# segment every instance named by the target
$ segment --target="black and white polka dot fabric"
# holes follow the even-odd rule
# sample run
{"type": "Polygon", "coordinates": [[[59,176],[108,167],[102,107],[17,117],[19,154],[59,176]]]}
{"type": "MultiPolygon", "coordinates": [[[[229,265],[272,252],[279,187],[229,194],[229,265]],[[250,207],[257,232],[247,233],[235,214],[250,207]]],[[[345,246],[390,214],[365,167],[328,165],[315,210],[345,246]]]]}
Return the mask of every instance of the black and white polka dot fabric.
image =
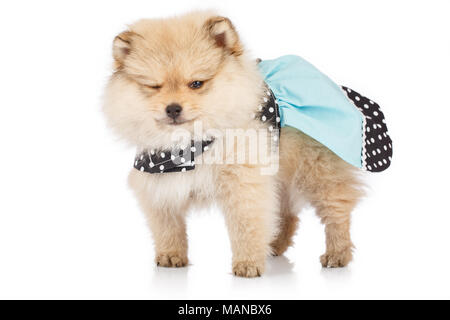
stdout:
{"type": "Polygon", "coordinates": [[[195,158],[210,148],[210,145],[214,142],[213,138],[208,140],[196,141],[191,141],[191,145],[184,148],[169,150],[144,150],[138,153],[136,156],[134,164],[134,168],[142,172],[152,173],[184,172],[195,169],[195,158]]]}
{"type": "Polygon", "coordinates": [[[390,166],[392,158],[392,141],[389,135],[384,116],[378,104],[347,87],[341,86],[346,95],[361,112],[363,115],[363,135],[362,158],[362,168],[368,171],[375,172],[382,172],[390,166]]]}
{"type": "Polygon", "coordinates": [[[255,117],[267,125],[273,141],[278,142],[280,133],[281,123],[279,108],[276,102],[275,96],[274,96],[272,91],[268,88],[266,88],[262,103],[258,108],[258,112],[255,117]]]}

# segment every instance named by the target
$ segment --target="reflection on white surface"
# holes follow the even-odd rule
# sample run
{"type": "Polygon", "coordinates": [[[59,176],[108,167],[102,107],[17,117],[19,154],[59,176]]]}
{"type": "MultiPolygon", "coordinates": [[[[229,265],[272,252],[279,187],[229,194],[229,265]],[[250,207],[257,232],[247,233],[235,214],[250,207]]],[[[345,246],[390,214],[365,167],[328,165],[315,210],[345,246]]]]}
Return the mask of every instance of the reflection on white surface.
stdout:
{"type": "Polygon", "coordinates": [[[345,282],[350,280],[352,276],[351,267],[352,266],[347,266],[349,267],[341,268],[322,268],[320,272],[321,276],[326,280],[330,282],[345,282]]]}
{"type": "Polygon", "coordinates": [[[274,277],[277,276],[281,276],[285,277],[293,274],[294,263],[291,262],[287,257],[283,256],[278,256],[280,257],[270,257],[268,260],[266,273],[264,273],[268,276],[274,277]]]}
{"type": "MultiPolygon", "coordinates": [[[[266,273],[261,277],[252,279],[236,277],[226,267],[231,267],[225,260],[223,266],[213,269],[208,272],[209,267],[197,265],[190,265],[185,268],[170,268],[154,267],[152,271],[151,287],[153,293],[158,293],[159,298],[185,298],[189,297],[194,298],[231,298],[242,299],[263,298],[268,290],[274,290],[274,294],[278,291],[291,293],[297,289],[299,280],[297,275],[294,270],[294,264],[285,256],[273,257],[268,259],[266,273]]],[[[286,294],[275,294],[274,298],[286,297],[286,294]]]]}
{"type": "Polygon", "coordinates": [[[166,286],[170,287],[174,287],[176,286],[180,288],[180,289],[186,287],[188,279],[189,266],[182,268],[167,268],[154,266],[152,280],[152,285],[156,287],[162,287],[166,286]]]}

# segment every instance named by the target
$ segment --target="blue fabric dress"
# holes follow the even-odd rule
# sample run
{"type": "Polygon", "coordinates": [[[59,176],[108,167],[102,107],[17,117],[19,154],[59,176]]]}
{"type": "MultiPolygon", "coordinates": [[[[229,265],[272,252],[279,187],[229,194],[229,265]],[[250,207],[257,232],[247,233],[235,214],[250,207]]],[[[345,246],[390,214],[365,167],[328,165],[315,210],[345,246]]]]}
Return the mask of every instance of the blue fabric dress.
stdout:
{"type": "Polygon", "coordinates": [[[308,62],[297,56],[290,55],[271,60],[264,60],[259,63],[259,68],[266,83],[273,93],[279,108],[281,127],[288,126],[296,128],[323,144],[345,161],[359,168],[370,171],[383,171],[390,165],[392,154],[392,142],[387,132],[384,116],[377,104],[371,100],[346,87],[339,86],[308,62]]]}

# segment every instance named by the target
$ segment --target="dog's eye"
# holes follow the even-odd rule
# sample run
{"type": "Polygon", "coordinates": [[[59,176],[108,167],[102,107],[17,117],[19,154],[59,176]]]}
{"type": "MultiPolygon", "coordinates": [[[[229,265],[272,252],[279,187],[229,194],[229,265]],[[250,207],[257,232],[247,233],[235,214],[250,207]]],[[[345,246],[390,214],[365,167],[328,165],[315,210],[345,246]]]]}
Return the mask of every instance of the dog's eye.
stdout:
{"type": "Polygon", "coordinates": [[[145,85],[145,87],[152,89],[157,90],[162,88],[162,85],[145,85]]]}
{"type": "Polygon", "coordinates": [[[189,87],[192,89],[198,89],[202,87],[204,83],[203,81],[200,81],[196,80],[198,81],[194,81],[189,84],[189,87]]]}

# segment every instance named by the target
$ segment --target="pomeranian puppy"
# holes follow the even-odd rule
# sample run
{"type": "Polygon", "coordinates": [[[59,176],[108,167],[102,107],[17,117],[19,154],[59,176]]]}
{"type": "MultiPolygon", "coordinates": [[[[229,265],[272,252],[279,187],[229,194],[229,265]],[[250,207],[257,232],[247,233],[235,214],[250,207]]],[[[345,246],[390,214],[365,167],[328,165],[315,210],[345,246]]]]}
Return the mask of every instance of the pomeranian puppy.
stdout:
{"type": "MultiPolygon", "coordinates": [[[[287,127],[282,128],[277,142],[278,168],[272,175],[261,172],[268,164],[248,160],[250,151],[245,149],[242,161],[226,161],[230,153],[237,152],[237,144],[223,151],[223,145],[231,145],[226,130],[235,130],[237,139],[247,135],[248,130],[268,129],[263,123],[254,119],[254,115],[262,101],[267,101],[268,92],[254,59],[248,57],[236,31],[229,19],[206,12],[196,12],[175,18],[140,20],[116,37],[113,43],[114,70],[106,89],[103,109],[109,124],[117,134],[139,150],[135,165],[129,176],[129,182],[147,218],[154,240],[157,265],[163,267],[185,267],[188,263],[188,245],[185,219],[188,212],[195,208],[216,203],[223,212],[230,237],[233,256],[232,271],[236,276],[255,277],[263,274],[267,255],[282,255],[291,244],[299,222],[297,215],[305,204],[312,204],[325,227],[326,237],[326,252],[319,258],[323,267],[344,267],[351,261],[353,245],[350,236],[350,213],[363,194],[362,185],[358,178],[358,169],[347,163],[321,144],[298,130],[287,127]],[[202,155],[213,154],[216,161],[199,161],[195,158],[179,172],[164,172],[164,165],[155,164],[161,173],[149,174],[155,165],[152,156],[174,159],[177,155],[163,154],[162,150],[183,150],[187,141],[201,141],[202,155]],[[190,133],[190,140],[174,138],[174,134],[181,131],[190,133]],[[147,153],[148,167],[136,166],[143,158],[142,150],[147,153]],[[203,136],[196,133],[195,123],[201,123],[203,136]]],[[[271,127],[264,141],[277,140],[271,127]]],[[[189,145],[192,153],[196,158],[194,145],[189,145]]]]}

